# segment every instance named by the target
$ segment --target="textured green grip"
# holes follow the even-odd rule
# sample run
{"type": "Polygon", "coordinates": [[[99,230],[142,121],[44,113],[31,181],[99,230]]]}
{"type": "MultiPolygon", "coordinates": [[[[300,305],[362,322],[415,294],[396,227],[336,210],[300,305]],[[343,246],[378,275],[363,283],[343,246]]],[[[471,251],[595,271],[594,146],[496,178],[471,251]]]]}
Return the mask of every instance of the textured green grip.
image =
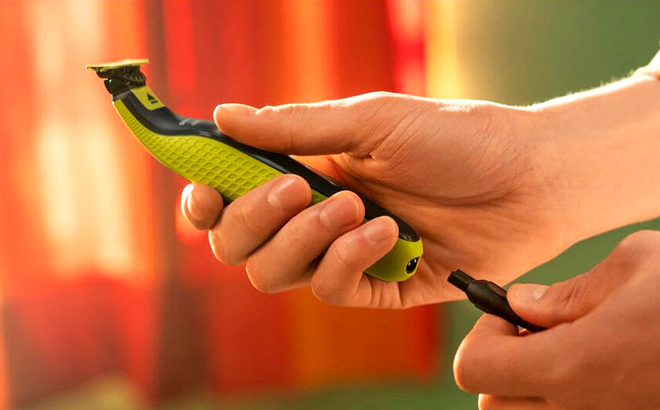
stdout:
{"type": "MultiPolygon", "coordinates": [[[[226,198],[232,201],[258,186],[282,174],[282,173],[228,145],[222,143],[215,140],[198,136],[163,136],[155,133],[143,126],[130,112],[121,100],[117,100],[114,104],[119,113],[133,133],[148,150],[162,163],[167,167],[188,180],[208,185],[214,188],[226,198]]],[[[312,202],[319,202],[326,198],[321,194],[313,190],[312,202]]]]}

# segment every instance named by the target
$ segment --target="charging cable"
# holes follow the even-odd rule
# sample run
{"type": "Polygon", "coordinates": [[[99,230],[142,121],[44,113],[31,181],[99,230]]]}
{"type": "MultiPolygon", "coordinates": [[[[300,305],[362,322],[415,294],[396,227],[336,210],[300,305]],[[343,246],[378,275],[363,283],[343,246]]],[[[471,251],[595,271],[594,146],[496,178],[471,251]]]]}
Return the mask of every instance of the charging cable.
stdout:
{"type": "Polygon", "coordinates": [[[477,280],[460,270],[455,270],[449,276],[448,281],[453,285],[465,292],[469,300],[479,309],[485,312],[499,317],[515,325],[533,332],[545,330],[546,328],[535,325],[528,322],[519,317],[512,309],[507,301],[506,290],[491,281],[483,280],[477,280]]]}

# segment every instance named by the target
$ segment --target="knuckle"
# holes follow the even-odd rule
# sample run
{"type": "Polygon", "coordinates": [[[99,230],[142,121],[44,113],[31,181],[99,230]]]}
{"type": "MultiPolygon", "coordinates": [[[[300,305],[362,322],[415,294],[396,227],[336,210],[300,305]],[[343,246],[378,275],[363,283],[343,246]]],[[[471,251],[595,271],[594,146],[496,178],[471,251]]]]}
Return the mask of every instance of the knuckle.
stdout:
{"type": "Polygon", "coordinates": [[[299,117],[303,116],[307,111],[310,105],[303,103],[292,103],[290,104],[286,104],[274,106],[266,106],[262,108],[257,111],[257,115],[262,116],[286,115],[288,116],[299,117]]]}
{"type": "Polygon", "coordinates": [[[251,207],[244,203],[235,203],[233,209],[231,206],[227,208],[228,211],[226,217],[228,221],[234,220],[234,223],[238,224],[239,229],[244,235],[251,236],[260,236],[261,228],[254,217],[251,207]]]}
{"type": "Polygon", "coordinates": [[[548,289],[542,298],[546,300],[550,300],[554,306],[559,306],[561,310],[571,317],[570,313],[584,305],[584,300],[586,297],[584,282],[586,281],[580,279],[585,275],[581,274],[570,280],[553,284],[548,289]]]}
{"type": "Polygon", "coordinates": [[[268,116],[278,112],[281,112],[283,106],[274,106],[268,105],[261,108],[256,111],[255,115],[260,116],[268,116]]]}
{"type": "Polygon", "coordinates": [[[660,248],[660,232],[651,230],[644,230],[633,233],[622,240],[616,247],[610,256],[620,268],[625,269],[634,270],[639,267],[647,261],[656,257],[660,248]]]}
{"type": "Polygon", "coordinates": [[[470,105],[467,109],[467,115],[475,120],[471,122],[477,126],[473,133],[481,139],[488,140],[498,132],[494,130],[501,130],[506,128],[500,110],[488,104],[480,104],[476,105],[470,105]]]}
{"type": "Polygon", "coordinates": [[[366,117],[372,119],[377,118],[378,114],[384,111],[387,112],[398,112],[398,110],[394,110],[405,97],[394,93],[382,91],[368,93],[358,97],[355,105],[360,113],[362,118],[366,117]]]}
{"type": "Polygon", "coordinates": [[[279,121],[274,121],[273,127],[276,127],[278,133],[284,139],[281,143],[281,149],[284,151],[294,151],[297,143],[296,133],[298,129],[305,129],[304,121],[306,119],[309,106],[303,103],[288,104],[275,106],[266,106],[257,111],[258,116],[278,118],[279,116],[279,121]]]}
{"type": "Polygon", "coordinates": [[[308,104],[302,103],[293,103],[279,106],[274,108],[274,112],[285,112],[292,115],[302,115],[306,112],[308,108],[308,104]]]}
{"type": "Polygon", "coordinates": [[[351,269],[355,264],[353,260],[354,255],[353,251],[354,247],[344,241],[339,240],[335,242],[335,246],[331,247],[330,252],[332,257],[335,262],[333,265],[338,269],[346,270],[347,269],[351,269]]]}
{"type": "Polygon", "coordinates": [[[400,96],[395,93],[384,91],[375,91],[367,93],[362,96],[361,100],[365,102],[374,102],[376,101],[381,102],[384,100],[391,100],[396,99],[400,96]]]}
{"type": "Polygon", "coordinates": [[[403,103],[412,100],[412,97],[402,95],[383,91],[377,91],[349,98],[342,101],[340,105],[346,108],[346,114],[350,117],[353,124],[356,135],[360,135],[366,137],[356,151],[359,155],[366,155],[366,153],[374,149],[394,131],[402,118],[406,117],[408,109],[411,105],[403,103]]]}
{"type": "Polygon", "coordinates": [[[640,230],[625,237],[616,247],[622,251],[634,251],[640,249],[656,248],[660,246],[660,232],[652,230],[640,230]]]}
{"type": "Polygon", "coordinates": [[[453,102],[443,103],[444,110],[460,115],[470,127],[466,131],[474,137],[480,140],[490,140],[496,135],[507,135],[506,131],[511,131],[510,115],[505,114],[509,111],[503,109],[499,106],[489,103],[474,101],[461,101],[453,102]]]}
{"type": "Polygon", "coordinates": [[[355,106],[361,115],[360,118],[374,118],[382,111],[397,113],[399,111],[392,108],[397,108],[400,102],[408,99],[408,97],[404,97],[399,94],[383,91],[376,91],[355,97],[355,106]]]}
{"type": "Polygon", "coordinates": [[[301,254],[305,254],[307,250],[314,248],[314,245],[310,239],[320,234],[319,207],[315,207],[314,209],[309,209],[302,212],[290,220],[280,232],[280,233],[285,241],[299,249],[301,254]]]}

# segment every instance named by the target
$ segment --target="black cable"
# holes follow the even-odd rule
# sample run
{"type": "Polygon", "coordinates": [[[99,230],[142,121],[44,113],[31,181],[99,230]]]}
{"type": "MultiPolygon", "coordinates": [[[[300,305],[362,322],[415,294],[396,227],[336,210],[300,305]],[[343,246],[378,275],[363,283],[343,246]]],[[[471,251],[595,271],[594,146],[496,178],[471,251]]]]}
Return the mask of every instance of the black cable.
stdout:
{"type": "Polygon", "coordinates": [[[448,281],[455,286],[465,292],[469,300],[479,309],[485,312],[499,317],[513,324],[533,332],[545,330],[546,328],[529,323],[518,316],[512,309],[507,301],[506,290],[491,281],[481,280],[477,280],[460,270],[455,270],[448,276],[448,281]]]}

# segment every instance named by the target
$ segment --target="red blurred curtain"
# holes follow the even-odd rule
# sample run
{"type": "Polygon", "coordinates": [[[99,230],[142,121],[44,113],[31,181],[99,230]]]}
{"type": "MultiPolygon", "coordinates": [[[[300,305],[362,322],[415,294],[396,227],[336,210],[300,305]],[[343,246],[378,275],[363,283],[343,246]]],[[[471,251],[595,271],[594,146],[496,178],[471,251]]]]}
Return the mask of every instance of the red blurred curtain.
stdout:
{"type": "Polygon", "coordinates": [[[5,128],[0,143],[0,179],[3,193],[0,202],[0,278],[2,282],[2,332],[9,402],[12,407],[26,405],[72,389],[100,375],[119,371],[131,378],[148,396],[152,396],[156,305],[154,298],[156,262],[159,244],[154,235],[153,202],[150,193],[152,160],[135,144],[121,137],[126,129],[109,107],[108,96],[100,93],[98,80],[83,68],[86,63],[146,54],[145,10],[140,2],[55,1],[4,1],[0,3],[0,36],[3,40],[3,55],[0,65],[3,91],[0,95],[0,118],[5,128]]]}
{"type": "Polygon", "coordinates": [[[184,183],[150,158],[121,124],[99,79],[82,69],[85,63],[144,56],[152,60],[147,73],[151,86],[168,105],[187,115],[209,118],[216,103],[241,102],[257,106],[338,98],[378,90],[424,93],[422,17],[422,2],[390,1],[327,2],[322,0],[292,1],[46,1],[0,2],[0,32],[6,43],[0,73],[5,82],[0,98],[0,114],[6,133],[0,140],[0,179],[3,189],[0,211],[0,271],[2,282],[2,322],[7,390],[12,404],[29,403],[74,387],[101,374],[120,371],[139,387],[145,398],[157,399],[205,387],[223,395],[280,388],[306,388],[342,381],[369,381],[408,378],[425,380],[433,376],[438,363],[439,319],[436,308],[424,307],[400,312],[336,308],[316,301],[307,290],[267,296],[252,289],[242,269],[223,267],[213,259],[203,233],[194,232],[178,216],[178,194],[184,183]]]}

